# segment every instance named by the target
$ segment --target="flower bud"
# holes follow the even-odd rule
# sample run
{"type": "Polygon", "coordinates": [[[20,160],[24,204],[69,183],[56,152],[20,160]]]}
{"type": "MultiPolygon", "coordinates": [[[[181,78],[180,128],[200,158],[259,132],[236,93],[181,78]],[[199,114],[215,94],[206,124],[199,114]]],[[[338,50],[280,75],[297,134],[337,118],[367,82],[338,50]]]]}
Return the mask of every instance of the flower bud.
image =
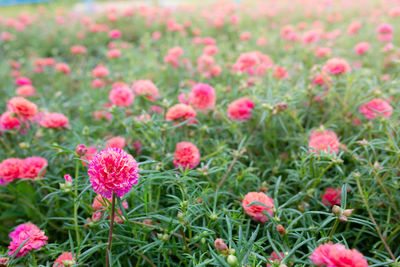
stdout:
{"type": "Polygon", "coordinates": [[[339,206],[335,205],[332,207],[332,211],[334,215],[339,216],[341,215],[342,211],[342,210],[339,206]]]}
{"type": "Polygon", "coordinates": [[[78,146],[77,144],[75,151],[77,155],[81,157],[85,155],[87,152],[87,147],[85,145],[81,144],[79,144],[78,146]]]}
{"type": "Polygon", "coordinates": [[[238,263],[237,258],[237,257],[233,255],[229,255],[227,258],[227,261],[230,266],[237,266],[238,263]]]}
{"type": "Polygon", "coordinates": [[[228,248],[226,244],[225,244],[223,239],[219,238],[215,240],[214,245],[217,251],[220,252],[224,252],[228,250],[228,248]]]}
{"type": "Polygon", "coordinates": [[[19,147],[22,149],[28,149],[30,146],[30,144],[26,142],[21,142],[20,144],[19,142],[19,147]]]}
{"type": "Polygon", "coordinates": [[[276,229],[281,236],[287,235],[286,234],[287,232],[283,225],[279,224],[278,224],[276,228],[276,229]]]}
{"type": "Polygon", "coordinates": [[[355,209],[348,209],[344,210],[342,214],[347,217],[350,217],[352,214],[354,210],[355,209]]]}
{"type": "Polygon", "coordinates": [[[343,223],[347,222],[348,219],[347,218],[345,215],[340,215],[339,217],[339,221],[343,223]]]}
{"type": "Polygon", "coordinates": [[[88,126],[84,126],[83,130],[82,131],[82,132],[84,136],[88,136],[90,134],[90,130],[88,126]]]}
{"type": "Polygon", "coordinates": [[[211,213],[210,215],[210,219],[213,220],[213,221],[218,219],[218,217],[216,213],[211,213]]]}
{"type": "Polygon", "coordinates": [[[72,182],[72,178],[69,174],[65,174],[64,177],[65,181],[68,182],[72,182]]]}
{"type": "Polygon", "coordinates": [[[9,258],[4,257],[0,257],[0,267],[6,267],[9,261],[9,258]]]}

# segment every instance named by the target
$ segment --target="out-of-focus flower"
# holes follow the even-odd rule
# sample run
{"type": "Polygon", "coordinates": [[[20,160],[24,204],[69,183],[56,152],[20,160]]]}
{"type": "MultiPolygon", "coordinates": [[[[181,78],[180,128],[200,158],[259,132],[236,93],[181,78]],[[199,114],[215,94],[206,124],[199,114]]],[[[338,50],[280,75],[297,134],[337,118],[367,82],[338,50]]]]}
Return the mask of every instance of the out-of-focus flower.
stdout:
{"type": "Polygon", "coordinates": [[[250,192],[245,195],[245,196],[242,202],[242,206],[246,213],[247,214],[252,217],[255,221],[262,223],[263,223],[269,220],[268,216],[263,212],[268,212],[272,217],[273,213],[274,205],[274,200],[264,193],[262,192],[250,192]],[[264,205],[260,205],[256,203],[253,205],[249,205],[254,202],[259,202],[263,204],[264,205]]]}
{"type": "Polygon", "coordinates": [[[388,118],[392,115],[393,111],[393,109],[391,105],[386,100],[380,99],[374,99],[360,106],[359,109],[360,113],[364,115],[367,119],[374,119],[377,117],[385,116],[384,117],[388,118]]]}
{"type": "Polygon", "coordinates": [[[254,104],[250,99],[243,97],[245,98],[240,98],[232,102],[228,107],[228,117],[233,120],[247,120],[251,118],[252,110],[254,106],[254,104]]]}
{"type": "Polygon", "coordinates": [[[21,257],[27,254],[34,249],[36,250],[47,244],[47,240],[48,238],[42,230],[41,230],[35,225],[31,223],[24,223],[17,226],[15,230],[8,235],[12,240],[8,248],[10,249],[9,254],[11,256],[13,255],[17,257],[21,257]],[[18,248],[22,245],[16,256],[15,254],[18,248]],[[25,242],[24,246],[21,244],[25,242]]]}
{"type": "Polygon", "coordinates": [[[184,169],[187,168],[192,169],[198,165],[200,161],[200,153],[197,147],[193,144],[189,142],[180,142],[176,145],[176,149],[174,155],[173,164],[174,164],[176,168],[181,167],[184,169]]]}

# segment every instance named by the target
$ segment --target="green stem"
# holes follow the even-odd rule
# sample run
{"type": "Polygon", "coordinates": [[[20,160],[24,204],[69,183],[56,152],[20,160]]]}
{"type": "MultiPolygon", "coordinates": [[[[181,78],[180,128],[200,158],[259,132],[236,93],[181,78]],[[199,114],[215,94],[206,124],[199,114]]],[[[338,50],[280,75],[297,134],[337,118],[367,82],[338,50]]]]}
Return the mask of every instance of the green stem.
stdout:
{"type": "Polygon", "coordinates": [[[80,162],[77,160],[76,159],[75,172],[75,177],[74,181],[75,185],[74,194],[74,225],[75,227],[76,239],[79,247],[80,241],[79,229],[78,222],[78,206],[77,199],[78,195],[77,188],[77,181],[79,173],[79,166],[80,162]]]}
{"type": "Polygon", "coordinates": [[[112,236],[113,232],[114,224],[115,207],[116,193],[113,193],[112,198],[112,204],[110,218],[110,227],[108,239],[108,244],[106,254],[106,267],[110,267],[110,263],[109,254],[111,254],[112,242],[112,236]]]}
{"type": "Polygon", "coordinates": [[[334,225],[333,226],[330,232],[328,237],[328,241],[332,240],[331,239],[331,238],[335,232],[339,224],[339,218],[337,218],[334,225]]]}

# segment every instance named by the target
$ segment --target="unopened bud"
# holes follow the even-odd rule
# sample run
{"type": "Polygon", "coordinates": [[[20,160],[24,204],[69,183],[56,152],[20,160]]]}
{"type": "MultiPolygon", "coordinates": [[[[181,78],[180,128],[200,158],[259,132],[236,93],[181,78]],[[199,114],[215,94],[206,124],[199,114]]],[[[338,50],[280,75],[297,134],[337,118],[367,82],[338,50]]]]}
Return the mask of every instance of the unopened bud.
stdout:
{"type": "Polygon", "coordinates": [[[20,144],[19,142],[19,147],[22,149],[28,149],[30,146],[30,144],[26,142],[21,142],[20,144]]]}
{"type": "Polygon", "coordinates": [[[286,235],[287,231],[286,230],[282,224],[278,224],[276,228],[276,229],[281,236],[282,236],[286,235]]]}
{"type": "Polygon", "coordinates": [[[72,182],[72,178],[69,174],[65,174],[64,177],[65,181],[68,182],[72,182]]]}
{"type": "Polygon", "coordinates": [[[215,240],[214,245],[217,251],[220,252],[224,252],[228,250],[228,248],[226,244],[225,244],[223,239],[219,238],[215,240]]]}
{"type": "Polygon", "coordinates": [[[342,210],[339,206],[335,205],[332,207],[332,211],[334,215],[339,216],[341,215],[342,211],[342,210]]]}
{"type": "Polygon", "coordinates": [[[218,219],[218,217],[216,213],[211,213],[210,215],[210,219],[213,220],[213,221],[218,219]]]}
{"type": "Polygon", "coordinates": [[[87,152],[87,147],[83,144],[79,144],[78,146],[77,144],[75,151],[77,155],[81,157],[85,155],[87,152]]]}
{"type": "Polygon", "coordinates": [[[344,223],[347,222],[347,217],[344,215],[340,215],[339,217],[339,221],[344,223]]]}
{"type": "Polygon", "coordinates": [[[0,257],[0,267],[6,267],[9,261],[9,258],[4,257],[0,257]]]}
{"type": "Polygon", "coordinates": [[[237,258],[237,257],[233,255],[229,255],[227,258],[227,261],[230,266],[237,266],[238,263],[237,258]]]}

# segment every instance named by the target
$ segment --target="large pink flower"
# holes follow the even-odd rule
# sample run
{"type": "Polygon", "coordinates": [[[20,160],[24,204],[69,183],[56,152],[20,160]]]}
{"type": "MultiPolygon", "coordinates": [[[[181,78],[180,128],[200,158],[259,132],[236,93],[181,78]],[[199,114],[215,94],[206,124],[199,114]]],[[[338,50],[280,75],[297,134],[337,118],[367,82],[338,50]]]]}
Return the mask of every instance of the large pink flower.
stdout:
{"type": "Polygon", "coordinates": [[[338,75],[342,73],[346,73],[351,71],[351,68],[347,61],[343,59],[338,57],[335,57],[328,60],[323,67],[323,71],[326,73],[328,73],[334,75],[338,75]]]}
{"type": "Polygon", "coordinates": [[[138,165],[134,158],[123,150],[118,148],[108,148],[101,151],[90,161],[88,173],[90,177],[90,181],[94,191],[102,196],[107,198],[111,197],[114,192],[120,197],[122,196],[131,190],[133,184],[137,183],[139,178],[138,165]]]}
{"type": "Polygon", "coordinates": [[[25,159],[24,158],[21,170],[20,178],[37,178],[40,173],[40,177],[43,177],[46,171],[46,168],[48,164],[48,162],[45,158],[39,157],[30,157],[25,159]]]}
{"type": "Polygon", "coordinates": [[[9,254],[10,256],[15,254],[16,251],[19,247],[25,241],[29,238],[29,239],[21,248],[16,256],[17,257],[21,257],[29,253],[33,249],[39,249],[46,244],[48,238],[42,230],[41,230],[35,225],[31,223],[25,223],[16,227],[14,231],[9,234],[9,236],[12,240],[8,248],[10,249],[9,254]]]}
{"type": "Polygon", "coordinates": [[[14,97],[9,100],[7,104],[8,108],[8,110],[14,113],[23,120],[33,120],[37,114],[38,112],[37,105],[22,97],[14,97]]]}
{"type": "Polygon", "coordinates": [[[77,264],[76,263],[73,256],[71,252],[64,252],[59,256],[53,264],[53,267],[60,267],[71,266],[75,264],[77,264]]]}
{"type": "Polygon", "coordinates": [[[4,185],[16,179],[20,178],[21,172],[21,168],[23,164],[23,160],[16,158],[10,158],[3,160],[0,164],[0,185],[4,185]]]}
{"type": "Polygon", "coordinates": [[[131,105],[133,103],[134,99],[134,95],[131,89],[127,87],[116,87],[112,89],[109,95],[109,99],[113,105],[115,105],[121,107],[127,107],[131,105]]]}
{"type": "Polygon", "coordinates": [[[388,118],[392,115],[393,111],[393,109],[391,105],[385,100],[381,99],[374,99],[364,104],[359,107],[359,111],[368,119],[375,119],[378,115],[379,117],[383,116],[388,118]]]}
{"type": "Polygon", "coordinates": [[[216,99],[215,92],[214,88],[207,84],[199,83],[198,84],[194,85],[191,92],[190,92],[188,101],[189,101],[190,106],[191,105],[196,109],[197,109],[201,111],[206,111],[209,109],[213,109],[215,105],[216,99]]]}
{"type": "Polygon", "coordinates": [[[195,110],[190,106],[185,104],[180,103],[175,105],[168,109],[167,113],[166,114],[166,121],[189,120],[189,124],[194,123],[195,123],[195,119],[197,114],[195,110]]]}
{"type": "Polygon", "coordinates": [[[320,131],[322,130],[314,130],[311,134],[309,142],[309,147],[312,151],[316,153],[320,153],[322,151],[326,152],[330,151],[334,151],[336,153],[340,152],[339,151],[340,142],[338,140],[337,136],[334,132],[326,130],[320,131]]]}
{"type": "Polygon", "coordinates": [[[69,126],[69,122],[68,118],[64,115],[60,113],[52,112],[48,113],[46,113],[40,121],[40,126],[44,127],[45,128],[60,128],[67,127],[69,126]]]}
{"type": "Polygon", "coordinates": [[[351,250],[346,248],[344,245],[340,244],[326,243],[328,244],[322,244],[317,247],[313,252],[310,257],[314,265],[318,266],[335,267],[368,267],[368,263],[361,253],[354,249],[351,250]]]}
{"type": "Polygon", "coordinates": [[[159,95],[158,89],[154,83],[150,80],[139,80],[133,84],[132,88],[134,91],[136,95],[145,95],[149,100],[153,101],[157,99],[159,95]]]}
{"type": "Polygon", "coordinates": [[[0,117],[0,131],[1,129],[6,130],[10,130],[19,129],[21,124],[19,119],[13,113],[9,111],[5,111],[0,117]]]}
{"type": "Polygon", "coordinates": [[[246,98],[239,98],[231,103],[228,107],[228,117],[233,120],[247,120],[251,118],[252,110],[254,106],[254,104],[250,99],[246,98]]]}
{"type": "Polygon", "coordinates": [[[189,142],[179,142],[176,146],[173,163],[177,169],[180,166],[185,169],[186,168],[193,168],[197,166],[199,164],[200,160],[200,154],[198,148],[193,144],[189,142]]]}
{"type": "Polygon", "coordinates": [[[269,220],[268,216],[263,213],[264,211],[268,212],[271,216],[273,215],[274,201],[274,200],[264,193],[262,192],[250,192],[245,195],[245,196],[242,202],[242,206],[246,213],[247,214],[252,217],[255,221],[263,223],[269,220]],[[253,202],[259,202],[265,205],[266,206],[255,204],[256,205],[247,206],[253,202]]]}
{"type": "Polygon", "coordinates": [[[251,75],[260,75],[265,73],[265,71],[273,66],[273,62],[269,56],[265,54],[263,54],[259,51],[251,51],[253,52],[242,53],[232,67],[233,70],[245,73],[246,72],[250,74],[251,75]]]}

